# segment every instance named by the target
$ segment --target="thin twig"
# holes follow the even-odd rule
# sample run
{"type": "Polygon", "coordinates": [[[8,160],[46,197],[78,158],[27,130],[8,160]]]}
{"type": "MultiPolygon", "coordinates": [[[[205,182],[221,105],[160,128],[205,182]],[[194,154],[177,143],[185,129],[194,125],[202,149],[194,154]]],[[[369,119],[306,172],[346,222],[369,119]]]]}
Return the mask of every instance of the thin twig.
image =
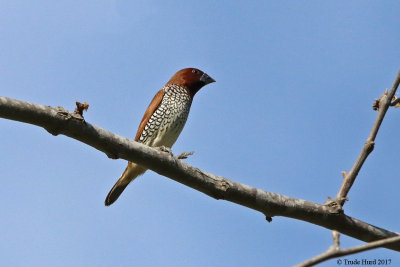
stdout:
{"type": "Polygon", "coordinates": [[[346,249],[329,249],[325,252],[313,258],[294,266],[297,267],[304,267],[313,266],[319,263],[326,261],[330,259],[348,255],[350,255],[369,250],[385,246],[386,245],[395,243],[400,241],[400,236],[395,236],[397,237],[392,237],[372,242],[362,245],[346,249]]]}
{"type": "Polygon", "coordinates": [[[336,249],[340,249],[340,233],[338,231],[334,230],[333,232],[332,230],[333,244],[333,248],[336,249]]]}
{"type": "MultiPolygon", "coordinates": [[[[347,195],[367,157],[372,151],[374,147],[374,142],[382,122],[387,111],[390,106],[395,106],[397,98],[392,102],[391,102],[394,97],[400,82],[400,70],[397,75],[390,91],[386,91],[379,99],[375,99],[373,106],[373,110],[378,110],[378,114],[374,124],[366,142],[363,147],[361,152],[349,173],[342,171],[343,183],[334,201],[329,198],[325,205],[329,205],[341,211],[342,211],[342,207],[347,199],[347,195]]],[[[332,233],[334,240],[334,244],[325,252],[303,263],[299,266],[310,266],[312,265],[334,257],[334,256],[327,258],[325,257],[341,251],[339,245],[339,234],[335,229],[332,233]]]]}
{"type": "Polygon", "coordinates": [[[341,207],[343,206],[348,194],[360,170],[363,165],[369,154],[373,151],[376,137],[382,122],[387,111],[395,94],[400,82],[400,70],[397,75],[390,91],[382,95],[379,102],[379,107],[377,117],[375,121],[371,131],[358,157],[350,171],[346,174],[342,185],[335,199],[341,207]]]}

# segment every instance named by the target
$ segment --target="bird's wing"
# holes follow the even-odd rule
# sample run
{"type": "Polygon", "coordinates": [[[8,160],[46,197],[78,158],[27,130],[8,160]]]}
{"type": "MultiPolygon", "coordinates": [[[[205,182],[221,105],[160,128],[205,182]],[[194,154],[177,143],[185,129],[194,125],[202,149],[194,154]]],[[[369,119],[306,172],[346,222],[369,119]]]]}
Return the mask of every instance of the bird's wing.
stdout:
{"type": "Polygon", "coordinates": [[[164,89],[161,89],[154,97],[151,102],[146,111],[142,119],[137,132],[136,134],[135,141],[138,141],[147,123],[151,117],[152,115],[159,106],[161,103],[165,92],[164,89]]]}

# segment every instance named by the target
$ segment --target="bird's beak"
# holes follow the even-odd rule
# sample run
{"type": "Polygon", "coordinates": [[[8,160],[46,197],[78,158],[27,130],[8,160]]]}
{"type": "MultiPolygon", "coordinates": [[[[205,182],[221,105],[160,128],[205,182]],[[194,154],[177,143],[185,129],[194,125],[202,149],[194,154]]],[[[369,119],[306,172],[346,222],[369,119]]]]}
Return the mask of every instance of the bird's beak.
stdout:
{"type": "Polygon", "coordinates": [[[204,82],[205,84],[206,85],[210,83],[216,82],[216,81],[205,73],[204,72],[200,78],[200,81],[204,82]]]}

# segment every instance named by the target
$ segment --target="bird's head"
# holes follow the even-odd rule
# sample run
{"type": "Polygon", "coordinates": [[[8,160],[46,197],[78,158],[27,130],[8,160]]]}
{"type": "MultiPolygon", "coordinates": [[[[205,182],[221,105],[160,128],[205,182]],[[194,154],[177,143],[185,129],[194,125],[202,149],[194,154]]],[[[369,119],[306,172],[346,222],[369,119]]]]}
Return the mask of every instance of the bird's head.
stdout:
{"type": "Polygon", "coordinates": [[[167,83],[166,85],[177,85],[185,87],[192,98],[203,86],[204,86],[210,83],[215,82],[215,80],[202,71],[198,69],[194,68],[186,68],[179,71],[175,74],[172,77],[167,83]]]}

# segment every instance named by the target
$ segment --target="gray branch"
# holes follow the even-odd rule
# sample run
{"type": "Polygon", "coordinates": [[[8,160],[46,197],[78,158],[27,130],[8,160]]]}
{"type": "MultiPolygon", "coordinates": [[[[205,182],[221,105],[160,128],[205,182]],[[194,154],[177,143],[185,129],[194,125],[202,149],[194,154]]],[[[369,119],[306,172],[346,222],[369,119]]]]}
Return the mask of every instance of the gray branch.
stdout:
{"type": "Polygon", "coordinates": [[[326,261],[330,259],[354,254],[373,249],[378,248],[391,243],[395,243],[400,241],[400,236],[392,237],[376,241],[346,249],[343,249],[332,247],[325,252],[315,257],[297,265],[294,267],[306,267],[313,266],[319,263],[326,261]]]}
{"type": "MultiPolygon", "coordinates": [[[[0,96],[0,117],[7,119],[28,123],[42,127],[54,135],[61,134],[75,139],[93,147],[103,152],[112,158],[120,158],[135,162],[142,166],[203,193],[214,198],[227,200],[263,213],[269,221],[274,216],[283,216],[309,222],[332,230],[336,230],[344,234],[366,242],[370,242],[389,237],[397,236],[398,234],[366,223],[337,211],[329,205],[323,205],[270,192],[235,182],[219,176],[205,172],[182,161],[169,154],[122,137],[84,121],[80,114],[70,113],[62,108],[55,108],[12,99],[0,96]]],[[[400,251],[400,241],[383,246],[393,250],[400,251]]]]}
{"type": "MultiPolygon", "coordinates": [[[[334,201],[330,199],[326,202],[334,206],[335,205],[338,210],[342,210],[342,207],[347,199],[347,196],[353,184],[357,177],[359,172],[368,156],[373,151],[376,137],[385,115],[390,106],[394,106],[397,107],[398,102],[393,101],[395,94],[400,82],[400,70],[397,75],[390,91],[385,91],[379,99],[375,99],[373,106],[373,110],[378,110],[378,113],[369,135],[359,155],[349,173],[342,171],[343,179],[343,183],[334,201]]],[[[335,257],[357,253],[366,250],[372,249],[379,246],[366,246],[369,248],[362,250],[353,249],[343,250],[339,248],[339,234],[335,229],[332,233],[334,238],[334,244],[325,252],[296,266],[311,266],[335,257]],[[348,254],[341,254],[346,253],[348,254]]],[[[395,242],[398,239],[396,239],[387,243],[395,242]]],[[[386,243],[378,243],[381,244],[388,244],[386,243]]]]}
{"type": "Polygon", "coordinates": [[[338,203],[342,206],[347,198],[348,193],[357,177],[357,176],[365,161],[374,148],[375,143],[375,139],[385,115],[387,111],[391,105],[391,102],[395,94],[400,82],[400,70],[397,75],[390,91],[386,91],[380,98],[374,106],[378,111],[377,116],[370,133],[358,157],[350,171],[344,175],[343,183],[335,199],[338,203]]]}

